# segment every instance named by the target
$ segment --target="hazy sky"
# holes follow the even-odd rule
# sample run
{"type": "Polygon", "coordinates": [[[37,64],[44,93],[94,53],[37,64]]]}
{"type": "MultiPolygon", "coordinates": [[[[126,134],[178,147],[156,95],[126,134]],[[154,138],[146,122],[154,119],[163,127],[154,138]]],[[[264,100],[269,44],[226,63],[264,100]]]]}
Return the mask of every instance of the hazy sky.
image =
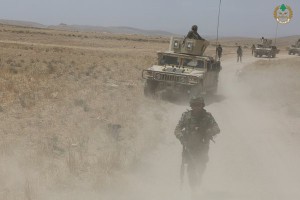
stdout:
{"type": "MultiPolygon", "coordinates": [[[[120,0],[0,0],[0,19],[23,20],[37,22],[46,25],[56,25],[60,23],[83,25],[106,26],[127,26],[144,29],[153,30],[163,30],[175,33],[184,34],[188,31],[193,24],[198,24],[200,35],[216,35],[218,10],[219,0],[120,0]]],[[[275,36],[276,30],[276,22],[272,15],[275,7],[284,3],[292,7],[294,14],[292,21],[288,24],[278,26],[278,36],[296,35],[300,35],[300,0],[222,0],[220,20],[219,35],[228,36],[254,36],[258,37],[263,36],[270,37],[275,36]]]]}

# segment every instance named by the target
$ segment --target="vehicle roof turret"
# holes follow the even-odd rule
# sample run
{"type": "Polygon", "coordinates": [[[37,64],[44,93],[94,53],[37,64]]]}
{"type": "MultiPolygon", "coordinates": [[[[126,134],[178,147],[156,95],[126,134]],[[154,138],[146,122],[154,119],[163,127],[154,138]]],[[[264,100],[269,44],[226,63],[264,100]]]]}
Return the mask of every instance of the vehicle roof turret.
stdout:
{"type": "Polygon", "coordinates": [[[190,39],[186,38],[186,39],[174,37],[172,37],[170,41],[169,51],[176,53],[192,55],[202,56],[204,53],[209,43],[207,40],[202,40],[190,39]]]}

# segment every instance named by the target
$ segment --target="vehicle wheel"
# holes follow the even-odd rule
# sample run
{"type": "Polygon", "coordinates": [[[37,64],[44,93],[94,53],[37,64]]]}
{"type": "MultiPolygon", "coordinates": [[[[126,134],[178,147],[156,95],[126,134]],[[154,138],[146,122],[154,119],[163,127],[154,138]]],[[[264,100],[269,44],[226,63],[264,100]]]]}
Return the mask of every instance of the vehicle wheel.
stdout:
{"type": "Polygon", "coordinates": [[[276,54],[273,54],[272,57],[275,58],[276,56],[276,54]]]}
{"type": "Polygon", "coordinates": [[[259,57],[262,57],[261,53],[260,55],[259,53],[259,57]]]}
{"type": "Polygon", "coordinates": [[[293,54],[289,51],[288,54],[289,55],[293,54]]]}
{"type": "Polygon", "coordinates": [[[155,95],[155,91],[158,85],[158,82],[151,80],[147,80],[147,81],[144,87],[144,95],[148,97],[151,96],[155,95]]]}
{"type": "Polygon", "coordinates": [[[257,53],[254,53],[254,57],[258,57],[257,53]]]}

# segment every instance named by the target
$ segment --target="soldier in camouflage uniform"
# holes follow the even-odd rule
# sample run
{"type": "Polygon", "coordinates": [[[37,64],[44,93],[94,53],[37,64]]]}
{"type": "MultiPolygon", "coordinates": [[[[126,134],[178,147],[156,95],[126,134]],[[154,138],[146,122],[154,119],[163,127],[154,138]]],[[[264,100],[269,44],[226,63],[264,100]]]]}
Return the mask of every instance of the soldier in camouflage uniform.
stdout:
{"type": "Polygon", "coordinates": [[[237,62],[242,62],[242,59],[243,51],[241,47],[242,46],[238,46],[237,51],[237,62]]]}
{"type": "Polygon", "coordinates": [[[216,49],[216,52],[218,60],[220,61],[221,55],[222,57],[222,52],[223,50],[220,44],[219,44],[216,49]]]}
{"type": "Polygon", "coordinates": [[[200,40],[204,40],[204,38],[203,38],[199,35],[197,31],[198,29],[197,25],[193,25],[191,29],[188,33],[185,39],[184,40],[187,38],[192,39],[200,40]]]}
{"type": "Polygon", "coordinates": [[[201,182],[201,179],[206,167],[206,165],[209,159],[208,156],[209,146],[211,139],[213,142],[213,137],[220,132],[218,125],[212,115],[204,109],[205,104],[202,97],[197,97],[191,99],[190,103],[191,109],[183,113],[181,118],[175,130],[175,135],[180,141],[183,146],[182,159],[182,168],[186,163],[190,187],[194,192],[198,190],[201,182]]]}
{"type": "Polygon", "coordinates": [[[298,41],[296,43],[296,47],[299,48],[300,46],[300,39],[298,39],[298,41]]]}

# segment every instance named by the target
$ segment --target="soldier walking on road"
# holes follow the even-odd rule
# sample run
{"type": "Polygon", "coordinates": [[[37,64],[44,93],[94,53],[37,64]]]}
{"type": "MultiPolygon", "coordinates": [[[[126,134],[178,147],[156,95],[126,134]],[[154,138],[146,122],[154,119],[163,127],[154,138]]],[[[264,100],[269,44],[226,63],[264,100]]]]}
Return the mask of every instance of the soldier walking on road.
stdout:
{"type": "Polygon", "coordinates": [[[254,53],[255,47],[254,43],[251,48],[252,52],[252,56],[254,53]]]}
{"type": "Polygon", "coordinates": [[[201,179],[206,167],[206,165],[209,159],[208,154],[210,141],[214,141],[213,137],[220,132],[218,125],[212,115],[204,109],[204,99],[201,97],[196,97],[191,99],[190,103],[191,109],[183,113],[181,118],[175,130],[175,135],[180,141],[183,146],[182,159],[181,178],[183,182],[184,165],[187,165],[187,170],[189,182],[193,195],[197,195],[200,188],[201,179]]]}
{"type": "Polygon", "coordinates": [[[216,52],[218,60],[220,61],[221,55],[222,57],[222,52],[223,50],[220,44],[219,44],[216,49],[216,52]]]}
{"type": "Polygon", "coordinates": [[[240,62],[238,61],[242,62],[242,59],[243,51],[241,47],[242,46],[238,46],[237,53],[237,62],[240,62]]]}

